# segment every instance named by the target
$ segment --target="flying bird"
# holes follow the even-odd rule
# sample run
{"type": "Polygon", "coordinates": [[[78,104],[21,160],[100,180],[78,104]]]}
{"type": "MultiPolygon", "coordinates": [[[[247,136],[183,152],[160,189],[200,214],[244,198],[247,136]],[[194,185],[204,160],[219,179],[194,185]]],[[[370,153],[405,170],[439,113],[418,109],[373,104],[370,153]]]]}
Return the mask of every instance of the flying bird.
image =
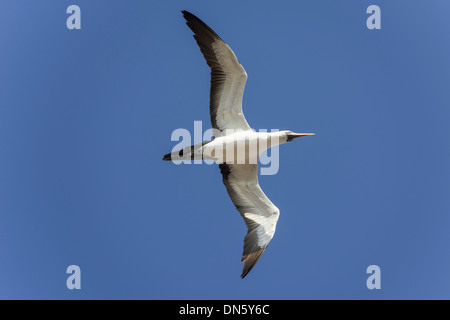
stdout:
{"type": "Polygon", "coordinates": [[[194,15],[187,11],[182,11],[188,27],[193,31],[195,39],[211,71],[210,106],[210,114],[214,137],[212,141],[208,141],[167,154],[162,159],[168,161],[178,159],[211,159],[217,161],[229,196],[247,225],[248,230],[244,240],[244,246],[241,262],[244,262],[241,278],[245,277],[261,257],[274,235],[280,211],[268,198],[261,189],[258,182],[258,159],[262,152],[268,148],[291,141],[297,138],[312,135],[314,133],[295,133],[291,131],[265,132],[256,132],[251,129],[243,114],[242,107],[243,93],[247,78],[247,74],[231,49],[210,27],[194,15]]]}

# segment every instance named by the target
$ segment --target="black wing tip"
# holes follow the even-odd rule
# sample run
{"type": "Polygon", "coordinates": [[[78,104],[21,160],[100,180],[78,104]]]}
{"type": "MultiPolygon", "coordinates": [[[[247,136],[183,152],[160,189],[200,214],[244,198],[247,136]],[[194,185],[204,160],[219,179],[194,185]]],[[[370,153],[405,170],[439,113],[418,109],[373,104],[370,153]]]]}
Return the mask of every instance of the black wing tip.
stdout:
{"type": "Polygon", "coordinates": [[[245,264],[240,277],[242,278],[240,279],[244,279],[247,275],[253,268],[255,264],[251,265],[250,267],[246,266],[246,262],[245,264]]]}
{"type": "Polygon", "coordinates": [[[201,22],[201,19],[200,19],[196,16],[190,12],[186,10],[182,10],[181,12],[186,20],[192,19],[196,20],[200,20],[201,22]]]}
{"type": "Polygon", "coordinates": [[[185,10],[182,10],[181,12],[186,19],[186,16],[195,16],[193,14],[185,10]]]}
{"type": "Polygon", "coordinates": [[[241,279],[242,279],[250,272],[266,250],[267,246],[264,247],[259,249],[258,251],[247,254],[242,257],[241,262],[245,261],[243,269],[241,275],[241,279]]]}
{"type": "Polygon", "coordinates": [[[185,10],[182,10],[181,13],[182,13],[184,18],[186,19],[187,23],[188,23],[194,20],[200,22],[202,24],[204,24],[204,22],[196,16],[193,14],[185,10]]]}
{"type": "Polygon", "coordinates": [[[247,276],[247,275],[252,269],[254,265],[253,266],[249,267],[251,268],[245,269],[245,266],[241,274],[240,278],[243,279],[247,276]]]}
{"type": "Polygon", "coordinates": [[[193,14],[185,10],[180,11],[187,22],[186,23],[196,35],[198,30],[192,29],[195,28],[195,23],[197,23],[202,27],[209,31],[213,36],[223,41],[217,34],[215,31],[214,31],[205,23],[199,18],[193,14]]]}
{"type": "Polygon", "coordinates": [[[241,262],[245,261],[243,270],[242,271],[241,276],[240,274],[241,279],[244,279],[253,268],[256,263],[256,261],[251,265],[249,266],[247,262],[248,261],[242,260],[241,262]]]}

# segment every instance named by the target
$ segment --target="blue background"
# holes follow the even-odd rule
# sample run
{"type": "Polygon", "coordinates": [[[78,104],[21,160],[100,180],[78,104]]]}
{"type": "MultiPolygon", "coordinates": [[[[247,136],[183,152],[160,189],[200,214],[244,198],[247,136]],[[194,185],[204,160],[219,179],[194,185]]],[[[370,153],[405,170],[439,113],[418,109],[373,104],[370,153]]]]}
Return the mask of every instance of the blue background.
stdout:
{"type": "Polygon", "coordinates": [[[450,149],[450,57],[448,1],[323,0],[293,1],[21,1],[5,0],[0,2],[0,279],[0,299],[450,299],[450,149]],[[249,75],[244,98],[244,110],[251,127],[317,133],[280,147],[280,169],[277,175],[260,177],[261,187],[281,212],[275,236],[261,260],[244,280],[240,280],[242,243],[247,228],[228,197],[216,165],[176,165],[160,160],[176,143],[169,139],[174,128],[193,129],[193,120],[203,120],[205,131],[209,126],[209,70],[180,12],[183,8],[199,16],[230,45],[249,75]],[[73,3],[81,7],[81,30],[66,29],[66,8],[73,3]],[[373,3],[381,7],[381,30],[366,29],[366,8],[373,3]],[[66,268],[73,263],[81,267],[81,290],[66,289],[66,268]],[[373,263],[381,267],[381,290],[366,289],[366,268],[373,263]]]}

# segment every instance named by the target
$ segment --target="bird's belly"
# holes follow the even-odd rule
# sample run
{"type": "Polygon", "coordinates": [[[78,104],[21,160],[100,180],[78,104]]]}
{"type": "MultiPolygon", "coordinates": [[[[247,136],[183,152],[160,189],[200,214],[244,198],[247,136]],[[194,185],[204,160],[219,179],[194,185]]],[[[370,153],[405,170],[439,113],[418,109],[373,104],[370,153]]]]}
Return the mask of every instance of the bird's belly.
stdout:
{"type": "Polygon", "coordinates": [[[203,157],[206,159],[212,159],[219,163],[236,164],[257,164],[261,153],[268,148],[265,140],[261,139],[229,139],[225,138],[217,138],[203,147],[203,157]]]}

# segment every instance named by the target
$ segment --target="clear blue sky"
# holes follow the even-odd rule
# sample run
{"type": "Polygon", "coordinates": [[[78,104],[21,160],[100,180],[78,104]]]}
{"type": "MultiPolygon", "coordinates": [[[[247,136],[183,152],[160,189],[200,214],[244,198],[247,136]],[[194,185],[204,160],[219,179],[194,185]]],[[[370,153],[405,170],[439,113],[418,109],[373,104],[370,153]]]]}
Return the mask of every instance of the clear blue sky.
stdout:
{"type": "Polygon", "coordinates": [[[290,1],[21,1],[5,0],[0,2],[0,285],[0,299],[390,299],[450,299],[450,82],[449,1],[326,0],[290,1]],[[197,15],[213,28],[232,48],[249,75],[244,100],[244,110],[251,127],[317,133],[280,147],[280,169],[277,175],[259,177],[262,188],[281,211],[275,236],[261,260],[244,280],[240,280],[242,243],[247,228],[226,193],[217,165],[175,165],[160,160],[176,143],[169,139],[175,128],[193,129],[193,120],[203,120],[205,129],[209,127],[209,70],[181,14],[183,8],[197,15]],[[66,289],[66,268],[73,264],[81,266],[81,291],[66,289]],[[81,30],[66,29],[66,8],[73,3],[81,7],[81,30]],[[381,7],[381,30],[366,29],[366,8],[373,3],[381,7]],[[381,268],[381,290],[366,289],[366,268],[373,263],[381,268]]]}

